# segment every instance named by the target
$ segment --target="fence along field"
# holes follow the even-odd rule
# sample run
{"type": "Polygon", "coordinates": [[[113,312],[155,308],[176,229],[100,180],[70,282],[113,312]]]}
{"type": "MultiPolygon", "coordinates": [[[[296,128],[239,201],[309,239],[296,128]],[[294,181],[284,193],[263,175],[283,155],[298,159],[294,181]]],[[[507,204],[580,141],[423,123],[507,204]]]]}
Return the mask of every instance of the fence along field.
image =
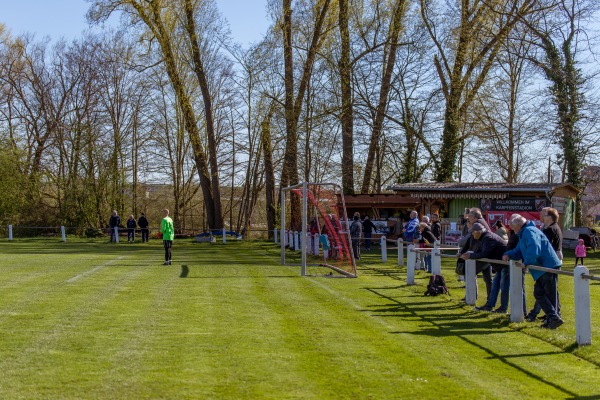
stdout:
{"type": "MultiPolygon", "coordinates": [[[[507,317],[477,313],[460,302],[465,290],[452,281],[451,296],[422,297],[428,275],[417,270],[414,286],[406,286],[406,272],[392,263],[382,263],[379,252],[362,253],[358,279],[301,278],[299,268],[279,266],[279,246],[265,242],[194,243],[190,240],[175,241],[173,267],[161,267],[162,245],[155,239],[148,245],[104,242],[69,238],[65,244],[57,240],[32,241],[21,239],[0,244],[0,366],[5,372],[0,388],[1,398],[131,398],[150,397],[183,398],[213,397],[224,398],[428,398],[439,397],[439,387],[447,398],[541,398],[571,398],[598,395],[600,357],[597,345],[574,347],[572,291],[565,278],[559,281],[566,324],[552,333],[526,323],[510,323],[507,317]],[[179,278],[181,264],[190,266],[187,278],[179,278]]],[[[442,272],[450,277],[453,270],[450,260],[443,260],[442,272]]],[[[599,304],[596,285],[592,284],[592,304],[599,304]]]]}

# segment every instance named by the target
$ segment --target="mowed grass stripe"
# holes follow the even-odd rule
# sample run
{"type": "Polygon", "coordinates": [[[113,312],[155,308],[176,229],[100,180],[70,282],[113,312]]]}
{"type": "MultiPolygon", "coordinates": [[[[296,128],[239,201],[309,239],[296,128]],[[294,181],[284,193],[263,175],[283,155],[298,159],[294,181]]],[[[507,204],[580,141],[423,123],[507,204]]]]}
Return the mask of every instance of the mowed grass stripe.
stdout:
{"type": "MultiPolygon", "coordinates": [[[[424,286],[406,287],[395,268],[362,266],[360,279],[300,278],[299,268],[279,267],[277,250],[271,244],[238,242],[212,246],[176,242],[173,267],[161,267],[162,247],[158,244],[145,247],[103,244],[92,250],[83,245],[78,267],[61,267],[64,273],[23,286],[20,300],[11,304],[26,315],[13,331],[10,319],[0,316],[1,367],[21,369],[0,382],[1,398],[424,398],[439,397],[440,389],[446,398],[563,398],[597,395],[598,368],[526,332],[520,332],[503,317],[475,313],[451,297],[423,298],[424,286]],[[94,268],[87,251],[104,251],[106,256],[127,258],[69,284],[66,279],[94,268]],[[181,264],[190,265],[189,278],[179,278],[181,264]],[[29,302],[25,294],[44,293],[29,302]]],[[[39,268],[41,277],[57,267],[48,264],[47,269],[39,268]]],[[[6,294],[4,289],[0,293],[0,310],[6,294]]],[[[75,256],[76,251],[67,251],[65,257],[75,256]]],[[[50,251],[59,254],[65,246],[50,251]]],[[[546,334],[560,337],[561,331],[546,334]]]]}

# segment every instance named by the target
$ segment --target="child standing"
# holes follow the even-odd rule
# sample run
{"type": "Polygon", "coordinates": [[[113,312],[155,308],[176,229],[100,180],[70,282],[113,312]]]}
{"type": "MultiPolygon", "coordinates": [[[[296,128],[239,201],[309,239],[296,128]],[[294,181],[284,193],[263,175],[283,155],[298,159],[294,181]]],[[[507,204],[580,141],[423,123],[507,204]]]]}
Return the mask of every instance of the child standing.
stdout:
{"type": "Polygon", "coordinates": [[[584,259],[586,256],[586,248],[583,239],[579,239],[578,244],[575,250],[576,261],[575,266],[579,265],[578,264],[579,259],[581,259],[581,265],[584,265],[584,259]]]}

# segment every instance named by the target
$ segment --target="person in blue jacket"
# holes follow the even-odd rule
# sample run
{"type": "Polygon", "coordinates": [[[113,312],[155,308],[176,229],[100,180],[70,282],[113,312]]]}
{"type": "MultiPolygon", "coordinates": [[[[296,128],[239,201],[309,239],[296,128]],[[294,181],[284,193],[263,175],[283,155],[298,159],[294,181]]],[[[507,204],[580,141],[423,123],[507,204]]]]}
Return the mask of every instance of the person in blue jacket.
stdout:
{"type": "MultiPolygon", "coordinates": [[[[553,269],[557,269],[561,267],[561,262],[547,237],[538,229],[532,221],[527,221],[524,217],[519,214],[513,214],[510,219],[509,226],[519,236],[519,241],[516,248],[505,252],[502,259],[506,261],[513,260],[523,260],[524,265],[535,265],[553,269]]],[[[560,326],[564,322],[557,312],[557,294],[558,274],[529,269],[529,271],[535,281],[534,288],[534,296],[537,301],[548,318],[542,326],[544,328],[555,329],[560,326]]]]}
{"type": "Polygon", "coordinates": [[[406,226],[403,230],[404,236],[406,242],[412,242],[417,236],[420,223],[417,211],[412,210],[410,214],[410,219],[406,226]]]}

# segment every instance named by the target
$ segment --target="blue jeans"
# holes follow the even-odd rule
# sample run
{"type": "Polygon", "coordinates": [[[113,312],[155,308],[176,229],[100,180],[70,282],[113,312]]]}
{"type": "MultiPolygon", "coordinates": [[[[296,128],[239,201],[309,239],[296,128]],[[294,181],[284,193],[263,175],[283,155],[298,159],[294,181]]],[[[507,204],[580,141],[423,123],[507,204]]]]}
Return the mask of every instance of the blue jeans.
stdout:
{"type": "Polygon", "coordinates": [[[371,244],[371,240],[372,234],[373,233],[369,232],[370,233],[364,232],[365,244],[365,248],[366,250],[370,250],[371,244]]]}
{"type": "Polygon", "coordinates": [[[534,296],[536,301],[547,316],[551,320],[558,317],[557,312],[557,286],[558,278],[557,274],[551,273],[545,273],[535,281],[534,290],[534,296]]]}
{"type": "Polygon", "coordinates": [[[427,252],[425,256],[425,262],[427,270],[430,274],[432,271],[432,257],[430,252],[427,252]]]}
{"type": "Polygon", "coordinates": [[[500,294],[501,292],[500,309],[504,310],[508,310],[509,294],[510,280],[508,267],[504,267],[493,276],[491,290],[486,305],[493,308],[496,304],[499,292],[500,294]]]}

